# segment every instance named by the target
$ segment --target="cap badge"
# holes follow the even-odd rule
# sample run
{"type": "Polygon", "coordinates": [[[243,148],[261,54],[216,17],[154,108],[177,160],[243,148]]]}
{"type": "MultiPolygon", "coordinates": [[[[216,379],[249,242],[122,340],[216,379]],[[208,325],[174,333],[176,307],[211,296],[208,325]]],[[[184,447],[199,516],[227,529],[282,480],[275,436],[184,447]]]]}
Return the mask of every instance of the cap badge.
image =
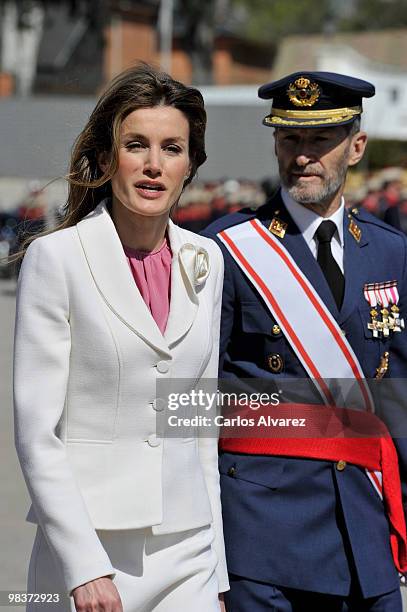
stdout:
{"type": "Polygon", "coordinates": [[[287,92],[290,102],[297,107],[311,107],[316,103],[320,95],[320,89],[317,83],[312,82],[308,79],[304,77],[300,77],[288,86],[287,92]]]}

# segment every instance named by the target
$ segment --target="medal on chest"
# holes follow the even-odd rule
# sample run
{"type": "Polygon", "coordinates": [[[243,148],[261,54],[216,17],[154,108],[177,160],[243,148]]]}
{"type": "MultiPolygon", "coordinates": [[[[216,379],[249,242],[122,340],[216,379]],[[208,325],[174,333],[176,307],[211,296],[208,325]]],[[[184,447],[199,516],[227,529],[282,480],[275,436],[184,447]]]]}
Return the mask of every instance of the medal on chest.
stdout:
{"type": "Polygon", "coordinates": [[[370,331],[372,331],[373,338],[388,338],[391,334],[402,331],[405,327],[404,320],[400,315],[398,304],[399,300],[399,295],[397,287],[397,281],[389,281],[381,283],[369,283],[364,285],[364,296],[370,306],[370,313],[371,319],[367,326],[370,331]]]}

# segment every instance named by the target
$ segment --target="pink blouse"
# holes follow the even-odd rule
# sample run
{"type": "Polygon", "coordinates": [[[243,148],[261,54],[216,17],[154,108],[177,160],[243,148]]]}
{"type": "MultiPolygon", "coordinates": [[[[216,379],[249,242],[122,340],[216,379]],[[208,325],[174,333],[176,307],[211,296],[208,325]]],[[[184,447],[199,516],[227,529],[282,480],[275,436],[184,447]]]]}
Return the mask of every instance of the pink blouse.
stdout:
{"type": "Polygon", "coordinates": [[[134,279],[143,298],[159,328],[162,334],[165,331],[169,314],[170,296],[170,284],[172,255],[170,247],[166,239],[160,248],[154,252],[139,251],[123,245],[123,248],[128,260],[134,279]]]}

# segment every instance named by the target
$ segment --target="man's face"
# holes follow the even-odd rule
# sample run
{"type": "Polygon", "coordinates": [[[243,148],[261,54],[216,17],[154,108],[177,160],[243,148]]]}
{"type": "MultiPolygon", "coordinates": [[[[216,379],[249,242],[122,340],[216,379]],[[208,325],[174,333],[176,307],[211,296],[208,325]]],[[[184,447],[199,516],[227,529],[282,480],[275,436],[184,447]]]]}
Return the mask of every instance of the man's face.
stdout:
{"type": "Polygon", "coordinates": [[[328,206],[344,184],[348,165],[353,165],[353,140],[355,136],[350,136],[348,130],[343,126],[338,127],[318,128],[278,128],[275,132],[275,148],[278,161],[281,181],[283,185],[294,200],[305,205],[309,204],[324,205],[328,206]]]}

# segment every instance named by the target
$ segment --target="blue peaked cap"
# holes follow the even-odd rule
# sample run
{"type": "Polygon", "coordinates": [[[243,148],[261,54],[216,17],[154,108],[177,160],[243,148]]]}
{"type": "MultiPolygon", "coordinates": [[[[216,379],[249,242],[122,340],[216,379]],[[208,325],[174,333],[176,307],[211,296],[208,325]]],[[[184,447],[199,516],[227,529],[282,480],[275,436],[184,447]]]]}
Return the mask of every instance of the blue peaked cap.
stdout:
{"type": "Polygon", "coordinates": [[[263,124],[272,127],[333,127],[350,123],[363,112],[362,103],[362,97],[372,97],[375,93],[375,86],[367,81],[350,76],[328,72],[319,72],[301,71],[289,75],[281,79],[261,86],[258,91],[259,97],[263,99],[272,99],[273,103],[270,114],[265,117],[263,124]]]}

